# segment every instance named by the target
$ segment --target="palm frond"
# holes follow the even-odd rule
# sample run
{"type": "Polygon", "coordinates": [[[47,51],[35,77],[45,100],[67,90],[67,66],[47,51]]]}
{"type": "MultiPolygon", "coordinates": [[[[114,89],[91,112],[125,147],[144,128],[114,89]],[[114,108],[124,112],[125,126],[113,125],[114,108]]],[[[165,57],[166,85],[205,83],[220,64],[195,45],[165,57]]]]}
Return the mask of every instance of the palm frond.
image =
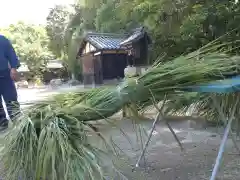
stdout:
{"type": "MultiPolygon", "coordinates": [[[[135,79],[126,80],[116,87],[100,88],[84,92],[62,94],[49,100],[34,105],[21,113],[18,118],[20,121],[7,135],[4,149],[3,158],[7,174],[6,180],[16,179],[20,175],[25,179],[32,175],[36,180],[42,179],[64,180],[70,179],[77,180],[89,179],[94,180],[103,179],[102,165],[100,156],[103,152],[101,148],[94,146],[89,137],[91,133],[96,134],[95,130],[91,126],[92,122],[108,118],[120,110],[125,106],[132,103],[140,106],[138,110],[154,103],[152,97],[154,96],[156,102],[162,101],[164,97],[168,98],[168,106],[173,109],[166,109],[167,112],[172,113],[179,111],[185,112],[191,104],[197,103],[196,110],[203,115],[210,115],[215,118],[214,110],[209,109],[209,100],[205,97],[198,94],[190,93],[183,93],[189,86],[193,86],[200,83],[206,83],[218,79],[223,79],[227,76],[239,73],[239,68],[240,56],[232,56],[205,48],[187,55],[178,57],[169,62],[157,64],[140,77],[135,79]]],[[[231,101],[234,101],[234,97],[223,97],[223,104],[228,101],[225,111],[227,113],[227,108],[231,101]]],[[[96,136],[99,140],[104,141],[103,136],[96,136]]]]}

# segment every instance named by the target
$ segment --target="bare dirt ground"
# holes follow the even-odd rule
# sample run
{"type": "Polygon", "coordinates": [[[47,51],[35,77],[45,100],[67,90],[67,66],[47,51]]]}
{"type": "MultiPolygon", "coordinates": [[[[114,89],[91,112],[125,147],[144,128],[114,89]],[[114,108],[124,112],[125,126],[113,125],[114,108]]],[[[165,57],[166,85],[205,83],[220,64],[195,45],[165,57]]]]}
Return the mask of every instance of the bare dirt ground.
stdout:
{"type": "MultiPolygon", "coordinates": [[[[173,126],[179,138],[183,144],[186,151],[182,152],[170,132],[164,124],[158,124],[155,132],[146,154],[145,164],[143,160],[140,168],[135,168],[135,164],[141,152],[141,141],[138,135],[136,137],[136,127],[133,128],[131,122],[126,120],[127,121],[119,121],[118,125],[126,134],[124,135],[115,128],[110,128],[104,127],[103,130],[108,136],[112,136],[113,140],[124,153],[118,157],[115,164],[123,176],[110,177],[109,179],[122,180],[120,179],[139,180],[206,180],[210,179],[211,173],[217,154],[221,138],[221,133],[216,133],[216,131],[220,132],[224,131],[222,129],[218,130],[215,128],[207,129],[196,129],[188,128],[186,122],[174,123],[173,126]]],[[[226,149],[219,173],[218,174],[218,180],[239,180],[240,178],[239,171],[240,173],[240,155],[238,155],[233,145],[231,140],[228,140],[226,149]]],[[[148,134],[151,127],[151,122],[140,122],[142,129],[143,127],[148,134]]],[[[143,135],[145,140],[147,135],[143,135]]]]}

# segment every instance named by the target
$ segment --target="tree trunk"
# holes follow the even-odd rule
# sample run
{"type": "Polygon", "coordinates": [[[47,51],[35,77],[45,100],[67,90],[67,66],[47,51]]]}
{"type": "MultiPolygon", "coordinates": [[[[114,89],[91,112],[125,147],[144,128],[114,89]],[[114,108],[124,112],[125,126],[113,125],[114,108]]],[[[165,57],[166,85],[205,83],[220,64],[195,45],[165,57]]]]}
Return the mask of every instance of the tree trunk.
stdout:
{"type": "Polygon", "coordinates": [[[71,78],[72,80],[76,80],[75,74],[73,73],[71,73],[71,78]]]}

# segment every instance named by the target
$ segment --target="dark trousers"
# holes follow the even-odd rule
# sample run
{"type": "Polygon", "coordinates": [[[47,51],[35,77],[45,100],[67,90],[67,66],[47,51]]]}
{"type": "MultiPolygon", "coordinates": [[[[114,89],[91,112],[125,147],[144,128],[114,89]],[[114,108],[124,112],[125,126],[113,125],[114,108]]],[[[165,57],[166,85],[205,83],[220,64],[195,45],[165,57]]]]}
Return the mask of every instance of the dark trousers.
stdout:
{"type": "Polygon", "coordinates": [[[0,125],[4,123],[8,122],[6,117],[6,113],[3,107],[2,102],[2,97],[6,105],[7,112],[11,120],[19,111],[19,105],[17,99],[17,93],[15,85],[13,80],[11,79],[9,71],[0,71],[0,125]]]}

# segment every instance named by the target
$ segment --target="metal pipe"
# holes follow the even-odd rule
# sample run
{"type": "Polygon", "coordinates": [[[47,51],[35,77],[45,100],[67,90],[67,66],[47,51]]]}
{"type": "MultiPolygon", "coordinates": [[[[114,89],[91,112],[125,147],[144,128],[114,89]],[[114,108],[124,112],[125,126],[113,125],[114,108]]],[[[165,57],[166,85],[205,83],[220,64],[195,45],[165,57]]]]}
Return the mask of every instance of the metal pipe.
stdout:
{"type": "MultiPolygon", "coordinates": [[[[234,116],[238,102],[239,102],[239,96],[236,100],[236,102],[233,107],[231,113],[230,117],[228,121],[227,126],[225,129],[222,141],[221,142],[220,147],[218,153],[218,154],[214,167],[210,180],[215,180],[217,175],[221,160],[222,160],[223,152],[224,154],[225,147],[228,137],[229,134],[231,130],[232,122],[234,118],[234,116]]],[[[222,113],[221,108],[218,108],[220,116],[223,116],[223,117],[220,118],[224,118],[224,116],[223,111],[222,113]]],[[[216,99],[215,101],[214,97],[213,100],[216,104],[214,105],[217,105],[216,99]]],[[[219,107],[218,105],[217,107],[219,107]]]]}
{"type": "Polygon", "coordinates": [[[225,130],[223,138],[221,142],[221,143],[218,154],[214,168],[211,176],[210,180],[215,180],[217,175],[221,160],[224,152],[225,146],[228,136],[228,135],[230,131],[233,118],[231,119],[230,119],[225,130]]]}

